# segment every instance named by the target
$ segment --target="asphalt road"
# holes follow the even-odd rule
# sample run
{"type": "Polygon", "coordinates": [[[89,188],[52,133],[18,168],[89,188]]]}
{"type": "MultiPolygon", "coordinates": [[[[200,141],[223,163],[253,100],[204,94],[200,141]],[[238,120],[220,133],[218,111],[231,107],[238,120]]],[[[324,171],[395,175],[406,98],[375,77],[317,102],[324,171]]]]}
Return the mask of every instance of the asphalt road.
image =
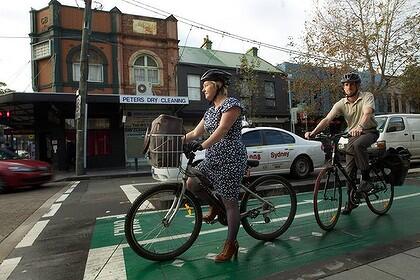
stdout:
{"type": "MultiPolygon", "coordinates": [[[[0,279],[106,279],[120,275],[127,275],[132,277],[116,279],[139,279],[139,274],[144,279],[159,277],[165,279],[171,279],[171,275],[163,273],[163,268],[172,270],[173,264],[159,264],[147,262],[135,255],[125,242],[123,226],[124,215],[137,195],[156,183],[149,177],[134,177],[72,182],[51,183],[38,189],[24,189],[0,196],[0,231],[1,235],[0,252],[0,279]],[[8,274],[10,278],[1,278],[8,274]]],[[[245,248],[257,252],[255,259],[243,252],[241,267],[230,265],[228,271],[239,271],[234,275],[248,280],[251,275],[258,277],[273,273],[272,267],[276,267],[280,270],[287,270],[312,263],[317,256],[330,256],[332,251],[327,252],[330,246],[338,246],[337,254],[347,253],[347,247],[339,245],[344,238],[354,235],[354,224],[346,218],[338,225],[339,233],[328,235],[327,242],[314,239],[321,231],[310,214],[311,205],[305,202],[312,197],[310,192],[298,196],[303,205],[298,208],[303,218],[296,218],[290,230],[276,243],[270,245],[280,247],[282,254],[269,255],[262,245],[245,234],[241,230],[240,239],[245,248]],[[253,274],[246,270],[257,262],[264,268],[253,274]],[[266,258],[281,261],[265,267],[266,258]],[[327,250],[313,253],[318,246],[327,250]],[[304,260],[298,260],[302,253],[306,256],[304,260]],[[297,242],[302,245],[296,247],[297,242]]],[[[176,274],[179,279],[194,279],[194,271],[199,270],[210,277],[222,273],[219,269],[202,269],[209,267],[205,255],[208,251],[217,253],[226,233],[218,235],[208,235],[204,238],[199,239],[197,245],[188,251],[183,259],[183,268],[193,275],[176,274]]],[[[393,206],[392,220],[386,219],[375,220],[374,215],[365,209],[356,211],[353,217],[357,217],[359,233],[369,229],[374,224],[380,222],[383,227],[400,227],[397,220],[415,219],[408,214],[417,206],[401,203],[407,200],[402,199],[393,206]]],[[[420,181],[415,178],[407,180],[411,187],[410,192],[416,192],[416,187],[420,190],[420,181]]],[[[315,179],[292,181],[293,185],[305,185],[315,179]]],[[[373,245],[368,242],[356,243],[354,250],[373,245]]],[[[394,232],[395,236],[386,235],[389,239],[406,237],[413,232],[409,231],[406,235],[399,236],[400,232],[394,232]]],[[[401,192],[400,196],[407,195],[401,192]]]]}

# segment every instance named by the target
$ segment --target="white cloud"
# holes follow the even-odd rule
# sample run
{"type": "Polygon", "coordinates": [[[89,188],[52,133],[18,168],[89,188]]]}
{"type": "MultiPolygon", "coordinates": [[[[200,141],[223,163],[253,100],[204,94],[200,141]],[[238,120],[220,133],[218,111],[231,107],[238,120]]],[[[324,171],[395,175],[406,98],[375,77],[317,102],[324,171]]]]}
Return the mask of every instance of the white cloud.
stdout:
{"type": "MultiPolygon", "coordinates": [[[[286,47],[289,37],[299,38],[303,30],[307,14],[312,10],[312,0],[265,0],[261,1],[249,0],[230,0],[197,1],[185,0],[180,1],[166,0],[155,1],[147,0],[138,1],[171,13],[177,16],[182,17],[231,33],[281,47],[286,47]]],[[[0,38],[0,81],[6,82],[10,88],[20,91],[32,91],[31,84],[30,55],[30,39],[0,38]]],[[[4,2],[0,14],[0,36],[18,36],[23,37],[28,35],[30,28],[30,21],[29,12],[31,8],[39,9],[48,5],[49,0],[22,0],[24,1],[4,2]]],[[[213,48],[226,51],[243,52],[257,45],[236,40],[206,31],[193,28],[190,33],[186,45],[199,47],[207,34],[213,42],[213,48]]],[[[104,10],[108,11],[116,5],[123,13],[136,14],[157,17],[162,17],[134,5],[137,0],[120,1],[112,0],[96,0],[103,4],[104,10]]],[[[273,64],[277,64],[289,59],[288,54],[266,48],[261,48],[258,55],[273,64]]],[[[180,45],[184,45],[190,29],[189,25],[179,22],[178,30],[180,45]]],[[[80,0],[59,0],[60,4],[76,6],[76,2],[83,8],[84,2],[80,0]]],[[[94,2],[93,6],[99,6],[94,2]]]]}

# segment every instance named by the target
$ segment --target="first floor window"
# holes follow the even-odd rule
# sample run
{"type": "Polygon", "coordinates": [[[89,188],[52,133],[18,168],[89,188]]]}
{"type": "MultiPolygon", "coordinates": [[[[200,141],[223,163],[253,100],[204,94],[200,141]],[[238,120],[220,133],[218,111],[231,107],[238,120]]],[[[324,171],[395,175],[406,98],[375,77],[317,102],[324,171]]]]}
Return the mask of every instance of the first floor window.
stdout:
{"type": "MultiPolygon", "coordinates": [[[[89,68],[88,79],[89,82],[103,82],[103,66],[100,64],[89,64],[89,68]]],[[[73,63],[73,81],[80,81],[80,63],[73,63]]]]}
{"type": "Polygon", "coordinates": [[[198,75],[188,75],[187,78],[188,92],[188,96],[189,100],[198,101],[202,100],[201,99],[200,84],[200,76],[198,75]]]}
{"type": "Polygon", "coordinates": [[[274,82],[269,81],[265,81],[264,86],[264,93],[266,102],[265,102],[267,107],[275,107],[276,103],[275,102],[275,93],[274,82]]]}
{"type": "Polygon", "coordinates": [[[159,84],[159,70],[158,65],[154,58],[148,55],[143,55],[139,57],[138,57],[134,63],[134,78],[136,82],[148,82],[154,84],[159,84]]]}

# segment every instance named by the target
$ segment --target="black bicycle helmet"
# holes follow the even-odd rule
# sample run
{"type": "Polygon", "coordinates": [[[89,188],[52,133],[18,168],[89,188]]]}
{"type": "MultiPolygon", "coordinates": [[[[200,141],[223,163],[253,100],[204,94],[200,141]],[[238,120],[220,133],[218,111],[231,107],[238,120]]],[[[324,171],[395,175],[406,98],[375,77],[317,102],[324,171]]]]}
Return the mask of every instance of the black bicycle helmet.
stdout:
{"type": "Polygon", "coordinates": [[[200,79],[201,83],[205,82],[206,81],[218,81],[222,82],[224,86],[228,86],[230,83],[231,74],[225,71],[217,69],[209,69],[202,75],[200,79]]]}
{"type": "Polygon", "coordinates": [[[358,73],[351,72],[349,73],[344,74],[341,80],[342,85],[343,84],[347,82],[354,82],[358,84],[362,83],[361,82],[361,79],[358,73]]]}

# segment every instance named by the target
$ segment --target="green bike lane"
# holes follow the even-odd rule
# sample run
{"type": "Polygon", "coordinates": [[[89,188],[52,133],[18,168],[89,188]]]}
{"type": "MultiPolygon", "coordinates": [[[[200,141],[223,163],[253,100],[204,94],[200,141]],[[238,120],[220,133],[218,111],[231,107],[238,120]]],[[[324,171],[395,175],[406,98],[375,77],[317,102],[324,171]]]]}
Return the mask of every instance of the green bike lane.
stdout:
{"type": "MultiPolygon", "coordinates": [[[[365,204],[360,206],[349,216],[341,216],[335,229],[328,233],[319,228],[313,214],[312,193],[298,193],[298,206],[296,216],[291,226],[282,236],[271,242],[265,242],[256,240],[250,237],[241,227],[238,238],[240,246],[238,259],[219,264],[214,263],[213,258],[220,251],[227,234],[227,228],[218,224],[212,225],[203,224],[200,236],[189,250],[175,260],[166,262],[154,262],[141,258],[127,245],[124,235],[124,215],[97,218],[93,234],[88,258],[85,271],[84,279],[99,279],[109,277],[117,279],[256,279],[268,276],[272,274],[298,268],[302,266],[354,252],[367,247],[389,243],[396,240],[407,238],[420,232],[420,216],[412,214],[420,212],[420,186],[406,185],[395,188],[395,201],[388,215],[379,217],[372,213],[365,204]]],[[[331,270],[340,269],[340,263],[336,265],[331,270]]]]}

